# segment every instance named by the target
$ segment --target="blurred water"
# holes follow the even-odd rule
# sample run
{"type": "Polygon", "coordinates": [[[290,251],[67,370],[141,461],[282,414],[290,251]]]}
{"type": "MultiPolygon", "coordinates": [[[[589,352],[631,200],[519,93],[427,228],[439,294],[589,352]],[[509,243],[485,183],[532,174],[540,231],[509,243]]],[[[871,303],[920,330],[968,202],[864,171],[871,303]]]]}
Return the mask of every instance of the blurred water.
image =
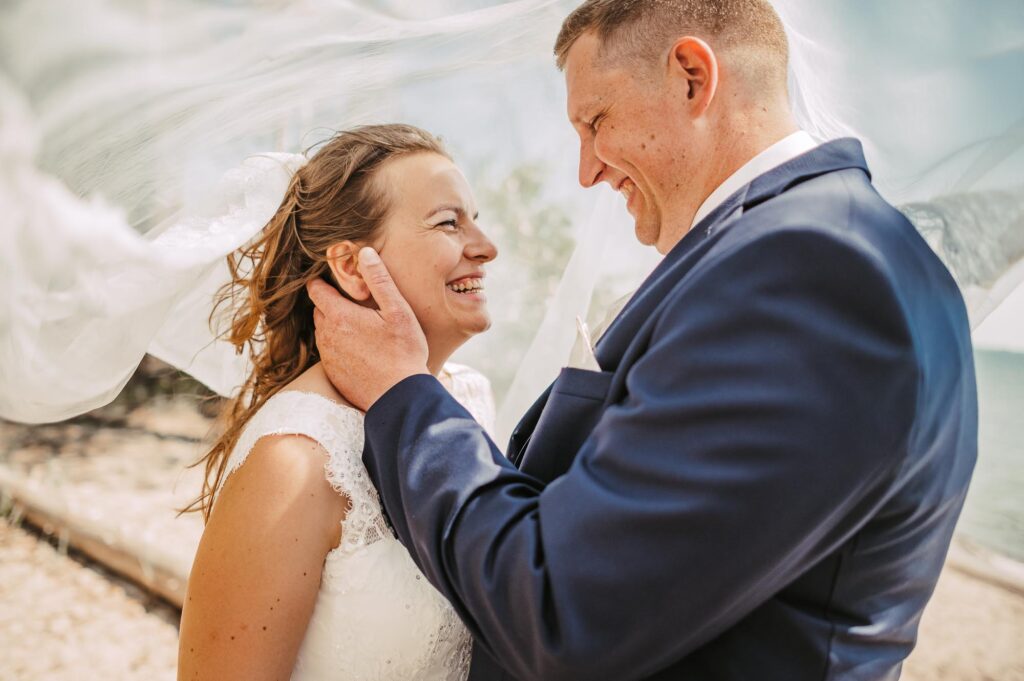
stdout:
{"type": "Polygon", "coordinates": [[[1024,353],[1003,352],[979,350],[976,354],[980,417],[979,459],[959,528],[960,532],[983,546],[1024,561],[1024,353]]]}

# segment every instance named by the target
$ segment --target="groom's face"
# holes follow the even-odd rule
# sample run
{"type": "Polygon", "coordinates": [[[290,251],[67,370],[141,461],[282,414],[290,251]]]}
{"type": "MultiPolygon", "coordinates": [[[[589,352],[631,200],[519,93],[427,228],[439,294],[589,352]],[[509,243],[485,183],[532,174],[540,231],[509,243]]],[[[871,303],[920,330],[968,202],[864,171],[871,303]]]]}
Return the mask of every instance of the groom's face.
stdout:
{"type": "Polygon", "coordinates": [[[645,74],[627,65],[616,63],[600,53],[600,41],[593,33],[581,35],[569,52],[565,66],[569,117],[580,138],[579,180],[582,186],[589,187],[605,182],[622,195],[635,222],[636,236],[641,243],[656,246],[660,252],[667,253],[678,239],[674,230],[664,227],[678,220],[675,214],[680,194],[686,191],[679,178],[688,177],[685,165],[687,139],[691,134],[673,111],[671,90],[666,90],[657,73],[645,74]]]}

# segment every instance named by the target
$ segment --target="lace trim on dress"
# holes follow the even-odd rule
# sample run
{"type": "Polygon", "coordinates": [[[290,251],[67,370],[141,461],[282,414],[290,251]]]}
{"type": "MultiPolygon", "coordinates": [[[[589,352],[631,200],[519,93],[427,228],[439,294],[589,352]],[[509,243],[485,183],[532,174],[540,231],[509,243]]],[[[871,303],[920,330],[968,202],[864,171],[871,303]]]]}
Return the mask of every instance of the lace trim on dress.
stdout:
{"type": "Polygon", "coordinates": [[[451,393],[470,413],[474,418],[489,434],[493,436],[496,412],[493,394],[490,383],[484,375],[470,367],[453,363],[446,363],[445,368],[452,381],[451,393]]]}
{"type": "Polygon", "coordinates": [[[349,509],[342,523],[342,539],[336,550],[346,554],[393,535],[383,516],[378,494],[371,482],[362,461],[364,415],[354,408],[342,405],[316,393],[285,390],[268,399],[248,423],[231,454],[221,485],[245,460],[258,441],[264,437],[274,435],[301,435],[316,441],[326,452],[325,473],[328,481],[337,492],[349,500],[349,509]]]}

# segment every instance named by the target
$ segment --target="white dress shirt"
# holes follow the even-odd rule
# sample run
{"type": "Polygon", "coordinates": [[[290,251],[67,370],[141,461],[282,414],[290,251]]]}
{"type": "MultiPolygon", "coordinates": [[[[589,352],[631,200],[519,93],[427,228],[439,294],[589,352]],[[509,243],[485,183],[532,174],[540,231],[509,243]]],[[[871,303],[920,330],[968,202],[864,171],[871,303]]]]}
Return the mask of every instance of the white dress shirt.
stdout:
{"type": "Polygon", "coordinates": [[[804,131],[798,131],[775,143],[754,157],[735,172],[710,194],[697,211],[691,225],[691,229],[734,193],[759,176],[818,146],[812,137],[804,131]]]}

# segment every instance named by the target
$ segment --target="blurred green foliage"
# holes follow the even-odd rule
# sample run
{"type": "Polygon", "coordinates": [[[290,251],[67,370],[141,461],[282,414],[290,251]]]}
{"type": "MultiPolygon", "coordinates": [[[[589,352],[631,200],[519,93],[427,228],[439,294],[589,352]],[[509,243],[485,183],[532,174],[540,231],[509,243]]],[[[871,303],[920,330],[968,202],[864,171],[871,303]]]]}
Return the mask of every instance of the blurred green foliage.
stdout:
{"type": "Polygon", "coordinates": [[[489,307],[493,322],[491,330],[469,344],[459,355],[459,359],[486,374],[499,401],[509,386],[529,345],[547,310],[547,303],[556,289],[575,244],[572,233],[572,223],[564,208],[546,196],[545,183],[549,179],[543,165],[526,164],[517,167],[496,182],[483,182],[477,191],[484,228],[498,245],[500,257],[488,268],[489,307]]]}

